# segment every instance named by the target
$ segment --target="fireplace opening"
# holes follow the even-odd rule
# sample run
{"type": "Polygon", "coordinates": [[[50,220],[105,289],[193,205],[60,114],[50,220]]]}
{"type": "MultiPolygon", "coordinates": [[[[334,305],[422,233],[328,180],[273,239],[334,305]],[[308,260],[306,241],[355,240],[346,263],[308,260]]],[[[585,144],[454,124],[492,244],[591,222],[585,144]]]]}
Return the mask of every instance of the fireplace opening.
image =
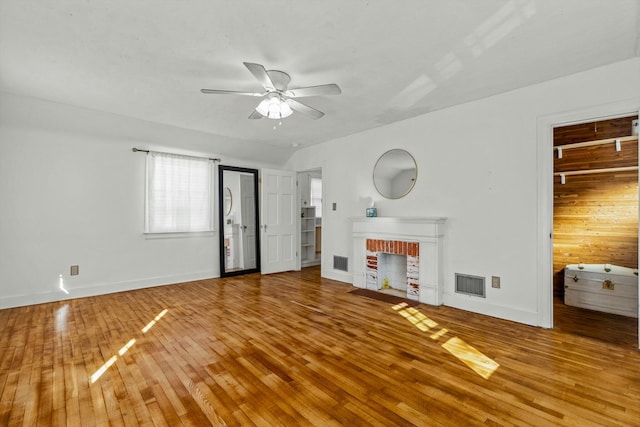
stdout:
{"type": "Polygon", "coordinates": [[[366,272],[366,288],[388,293],[411,299],[419,300],[419,242],[391,240],[367,239],[366,272]]]}
{"type": "Polygon", "coordinates": [[[403,255],[380,252],[378,255],[378,290],[388,290],[392,289],[406,292],[407,288],[407,256],[403,255]]]}

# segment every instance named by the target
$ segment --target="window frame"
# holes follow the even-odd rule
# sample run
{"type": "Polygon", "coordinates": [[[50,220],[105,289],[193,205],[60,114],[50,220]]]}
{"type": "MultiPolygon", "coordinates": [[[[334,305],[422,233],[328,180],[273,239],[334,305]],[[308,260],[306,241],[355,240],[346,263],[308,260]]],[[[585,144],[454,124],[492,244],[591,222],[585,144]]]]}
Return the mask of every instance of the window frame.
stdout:
{"type": "MultiPolygon", "coordinates": [[[[214,164],[213,159],[169,153],[149,151],[146,156],[145,165],[145,185],[144,234],[148,237],[173,237],[203,235],[208,235],[215,232],[215,196],[214,192],[215,184],[214,164]],[[204,220],[196,221],[201,224],[205,223],[205,227],[199,226],[192,228],[186,227],[178,222],[173,228],[167,224],[161,227],[155,226],[157,219],[152,217],[158,212],[153,212],[154,203],[152,193],[157,192],[151,189],[155,179],[163,179],[162,175],[155,176],[159,164],[150,165],[157,158],[171,158],[181,161],[191,162],[192,165],[207,163],[206,167],[205,176],[200,184],[205,186],[205,195],[202,200],[205,205],[202,211],[204,220]]],[[[175,202],[178,189],[174,186],[168,189],[174,193],[171,202],[175,202]]],[[[194,205],[182,205],[182,209],[189,209],[190,214],[194,205]]],[[[187,176],[190,184],[194,174],[187,176]]],[[[189,174],[189,171],[182,171],[183,174],[189,174]]],[[[193,199],[189,197],[189,202],[193,199]]]]}

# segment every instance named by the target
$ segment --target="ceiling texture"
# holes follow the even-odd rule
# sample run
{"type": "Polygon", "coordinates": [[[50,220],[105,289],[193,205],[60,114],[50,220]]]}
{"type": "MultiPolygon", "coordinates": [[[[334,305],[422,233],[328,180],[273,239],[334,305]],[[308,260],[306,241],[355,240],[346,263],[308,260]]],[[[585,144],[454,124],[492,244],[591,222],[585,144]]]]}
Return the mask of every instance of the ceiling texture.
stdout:
{"type": "Polygon", "coordinates": [[[165,0],[0,0],[0,91],[37,98],[203,132],[243,144],[255,144],[256,159],[270,149],[293,150],[354,133],[481,98],[638,56],[640,0],[279,0],[265,1],[165,0]],[[290,88],[335,83],[343,90],[341,95],[305,97],[298,100],[327,114],[317,121],[296,113],[281,122],[268,119],[248,120],[259,97],[201,94],[201,88],[259,92],[263,89],[242,62],[260,63],[268,70],[281,70],[291,75],[290,88]]]}

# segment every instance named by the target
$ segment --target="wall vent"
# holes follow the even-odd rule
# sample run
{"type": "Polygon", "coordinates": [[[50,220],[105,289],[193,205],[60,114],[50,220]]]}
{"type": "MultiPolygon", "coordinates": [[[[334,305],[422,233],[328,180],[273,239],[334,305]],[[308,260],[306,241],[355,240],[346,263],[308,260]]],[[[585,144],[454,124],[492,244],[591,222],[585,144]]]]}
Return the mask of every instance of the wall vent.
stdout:
{"type": "Polygon", "coordinates": [[[347,257],[337,256],[334,255],[333,260],[333,269],[348,272],[348,259],[347,257]]]}
{"type": "Polygon", "coordinates": [[[455,292],[458,293],[480,297],[485,298],[485,279],[484,277],[455,273],[455,292]]]}

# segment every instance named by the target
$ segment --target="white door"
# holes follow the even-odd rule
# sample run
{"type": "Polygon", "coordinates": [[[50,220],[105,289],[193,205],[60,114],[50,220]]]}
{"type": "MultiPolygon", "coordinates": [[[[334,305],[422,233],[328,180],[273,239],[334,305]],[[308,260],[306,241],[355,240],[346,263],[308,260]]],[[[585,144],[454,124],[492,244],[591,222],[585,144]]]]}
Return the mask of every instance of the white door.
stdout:
{"type": "Polygon", "coordinates": [[[296,195],[295,172],[266,169],[261,169],[261,187],[261,273],[266,274],[296,269],[296,195]]]}
{"type": "Polygon", "coordinates": [[[257,249],[255,243],[256,242],[255,211],[254,199],[255,195],[253,176],[247,175],[240,175],[241,199],[241,226],[243,262],[241,269],[253,269],[257,267],[257,263],[256,259],[257,249]]]}

